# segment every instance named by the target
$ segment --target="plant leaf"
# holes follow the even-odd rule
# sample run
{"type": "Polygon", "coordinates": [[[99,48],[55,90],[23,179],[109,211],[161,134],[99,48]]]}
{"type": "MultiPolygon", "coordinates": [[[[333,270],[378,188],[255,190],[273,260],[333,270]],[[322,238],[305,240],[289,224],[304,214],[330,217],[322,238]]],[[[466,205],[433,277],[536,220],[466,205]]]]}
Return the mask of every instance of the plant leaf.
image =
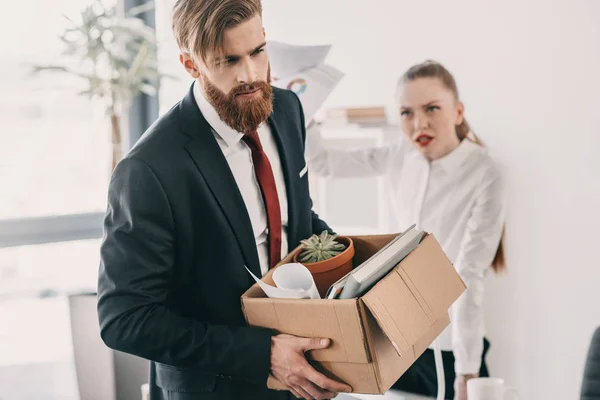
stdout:
{"type": "Polygon", "coordinates": [[[307,247],[310,247],[311,246],[311,242],[307,239],[303,239],[305,240],[301,240],[300,243],[307,247]]]}
{"type": "Polygon", "coordinates": [[[151,1],[146,3],[132,8],[127,11],[126,16],[128,17],[135,17],[143,13],[153,10],[155,6],[154,2],[151,1]]]}
{"type": "Polygon", "coordinates": [[[304,254],[300,259],[301,262],[312,262],[312,255],[310,254],[304,254]]]}
{"type": "Polygon", "coordinates": [[[156,37],[154,29],[135,16],[154,9],[153,1],[131,9],[125,16],[118,16],[115,5],[105,6],[101,0],[97,0],[81,10],[76,19],[62,15],[70,24],[59,37],[64,46],[62,54],[71,60],[63,66],[55,65],[40,65],[33,68],[32,72],[37,74],[44,71],[70,74],[87,80],[89,89],[80,91],[80,95],[105,97],[110,107],[124,106],[140,92],[156,96],[159,80],[164,77],[178,79],[174,76],[161,74],[158,69],[156,37]],[[74,64],[75,68],[67,67],[74,64]]]}
{"type": "Polygon", "coordinates": [[[151,97],[156,96],[157,92],[157,89],[152,85],[143,83],[141,84],[140,84],[139,88],[141,92],[151,97]]]}

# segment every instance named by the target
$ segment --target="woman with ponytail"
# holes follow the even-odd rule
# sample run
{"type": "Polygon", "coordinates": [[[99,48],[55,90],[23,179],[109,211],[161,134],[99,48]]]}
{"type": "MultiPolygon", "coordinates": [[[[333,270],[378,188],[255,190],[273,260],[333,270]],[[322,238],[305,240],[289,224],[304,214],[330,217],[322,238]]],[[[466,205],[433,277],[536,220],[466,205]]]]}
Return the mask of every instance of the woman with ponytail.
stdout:
{"type": "MultiPolygon", "coordinates": [[[[485,275],[492,271],[499,273],[505,269],[502,240],[505,214],[505,198],[501,175],[485,148],[472,131],[464,116],[464,106],[460,100],[456,83],[449,71],[437,62],[427,61],[412,67],[400,78],[396,97],[403,134],[394,145],[348,152],[324,148],[318,127],[311,127],[308,132],[306,155],[311,173],[324,176],[349,177],[384,176],[391,196],[394,230],[401,231],[415,222],[420,229],[433,233],[467,286],[467,290],[450,309],[451,325],[438,337],[443,353],[446,387],[446,398],[466,400],[466,382],[473,377],[489,375],[484,358],[490,345],[484,337],[483,293],[485,275]]],[[[433,352],[429,348],[399,380],[394,387],[406,391],[435,397],[438,390],[433,352]]]]}

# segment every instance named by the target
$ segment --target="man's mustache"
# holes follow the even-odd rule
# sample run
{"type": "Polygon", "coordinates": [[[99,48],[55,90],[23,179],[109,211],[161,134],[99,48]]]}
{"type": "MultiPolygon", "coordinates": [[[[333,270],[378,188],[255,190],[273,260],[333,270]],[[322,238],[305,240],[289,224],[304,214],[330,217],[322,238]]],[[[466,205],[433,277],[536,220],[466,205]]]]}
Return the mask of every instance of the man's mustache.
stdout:
{"type": "Polygon", "coordinates": [[[262,82],[258,81],[260,82],[255,82],[251,84],[242,84],[234,88],[230,91],[230,96],[232,97],[241,94],[243,94],[256,91],[256,90],[261,89],[267,84],[266,82],[262,82]]]}

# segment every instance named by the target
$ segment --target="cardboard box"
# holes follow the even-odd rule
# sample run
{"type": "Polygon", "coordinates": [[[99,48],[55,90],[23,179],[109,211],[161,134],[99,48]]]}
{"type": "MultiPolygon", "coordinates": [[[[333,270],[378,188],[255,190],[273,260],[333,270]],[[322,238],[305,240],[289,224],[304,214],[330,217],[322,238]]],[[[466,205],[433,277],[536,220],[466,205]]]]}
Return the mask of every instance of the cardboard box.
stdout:
{"type": "MultiPolygon", "coordinates": [[[[332,339],[329,348],[307,353],[307,357],[315,368],[329,377],[349,384],[355,393],[384,394],[445,328],[449,324],[448,309],[466,288],[464,284],[433,235],[426,235],[416,249],[371,289],[360,298],[343,300],[269,299],[256,283],[242,297],[242,305],[247,322],[251,326],[271,328],[278,332],[305,337],[323,337],[332,339]]],[[[372,235],[368,236],[351,236],[355,246],[354,267],[361,263],[393,239],[397,235],[372,235]]],[[[275,389],[284,389],[283,385],[271,376],[268,386],[275,389]]],[[[262,280],[274,286],[271,271],[262,280]]],[[[292,255],[301,249],[297,248],[279,264],[291,262],[292,255]]]]}

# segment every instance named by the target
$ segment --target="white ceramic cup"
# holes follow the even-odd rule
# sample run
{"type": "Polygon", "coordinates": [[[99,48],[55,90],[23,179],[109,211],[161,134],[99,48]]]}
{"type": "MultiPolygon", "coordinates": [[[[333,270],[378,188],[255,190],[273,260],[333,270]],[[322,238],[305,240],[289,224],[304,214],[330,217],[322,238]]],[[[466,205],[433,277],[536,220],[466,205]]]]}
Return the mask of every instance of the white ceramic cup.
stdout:
{"type": "Polygon", "coordinates": [[[497,378],[474,378],[467,381],[467,398],[470,400],[505,400],[510,392],[514,399],[519,399],[518,393],[514,389],[506,387],[503,379],[497,378]]]}

